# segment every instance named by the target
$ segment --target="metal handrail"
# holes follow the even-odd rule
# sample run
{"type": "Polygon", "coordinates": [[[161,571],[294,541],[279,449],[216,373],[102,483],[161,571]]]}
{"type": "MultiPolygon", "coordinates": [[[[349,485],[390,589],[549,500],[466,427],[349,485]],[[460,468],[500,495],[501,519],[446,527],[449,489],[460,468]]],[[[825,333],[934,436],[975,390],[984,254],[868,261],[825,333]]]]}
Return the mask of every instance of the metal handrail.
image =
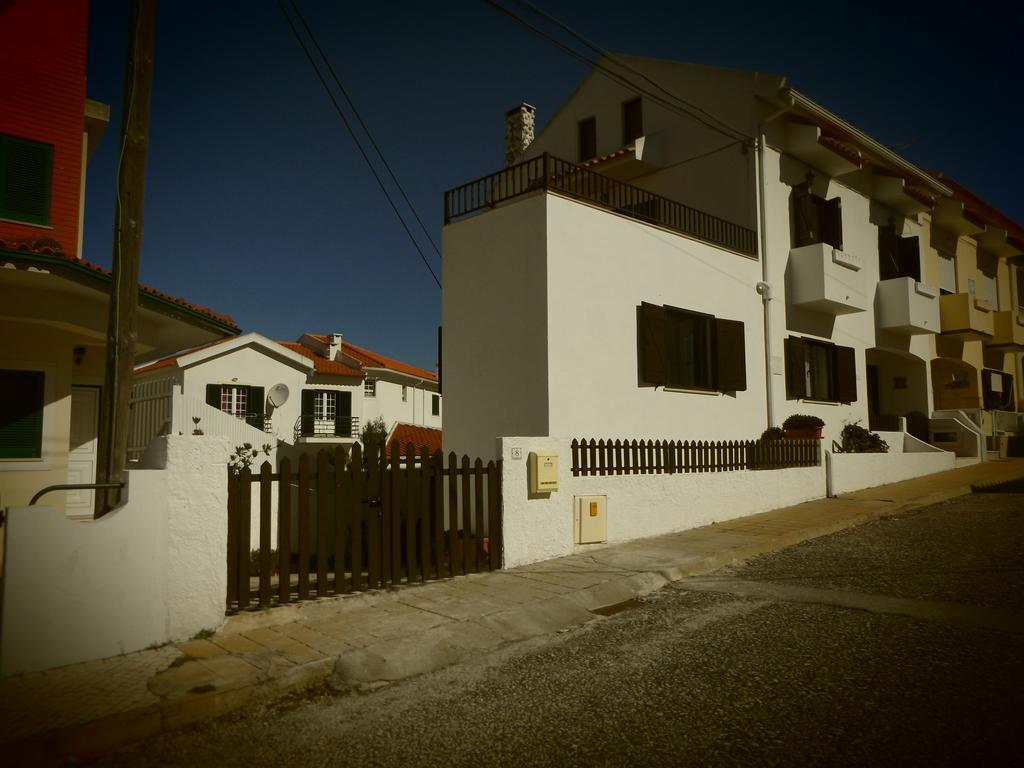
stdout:
{"type": "Polygon", "coordinates": [[[29,506],[35,505],[39,498],[52,491],[63,490],[74,490],[87,489],[91,490],[98,489],[109,489],[114,488],[123,489],[125,485],[124,481],[115,483],[99,483],[77,484],[59,484],[48,486],[37,492],[30,500],[29,506]]]}

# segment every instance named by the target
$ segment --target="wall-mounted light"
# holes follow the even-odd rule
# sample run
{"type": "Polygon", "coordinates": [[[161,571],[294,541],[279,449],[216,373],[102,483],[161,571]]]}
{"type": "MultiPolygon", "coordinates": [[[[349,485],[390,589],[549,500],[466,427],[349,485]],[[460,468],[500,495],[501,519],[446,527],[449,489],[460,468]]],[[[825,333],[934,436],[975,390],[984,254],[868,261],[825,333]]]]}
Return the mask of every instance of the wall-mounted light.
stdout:
{"type": "Polygon", "coordinates": [[[79,366],[84,358],[86,350],[85,346],[75,346],[73,349],[73,353],[74,365],[79,366]]]}

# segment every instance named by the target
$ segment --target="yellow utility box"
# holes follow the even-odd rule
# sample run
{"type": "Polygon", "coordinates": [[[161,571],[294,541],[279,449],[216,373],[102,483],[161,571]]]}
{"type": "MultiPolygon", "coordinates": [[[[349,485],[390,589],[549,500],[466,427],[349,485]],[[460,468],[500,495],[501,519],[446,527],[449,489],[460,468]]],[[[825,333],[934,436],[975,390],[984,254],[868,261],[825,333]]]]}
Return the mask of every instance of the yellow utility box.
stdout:
{"type": "Polygon", "coordinates": [[[576,543],[582,544],[607,542],[607,497],[603,495],[595,495],[593,496],[577,496],[575,505],[574,526],[576,543]]]}
{"type": "Polygon", "coordinates": [[[546,493],[558,490],[558,455],[554,453],[540,453],[530,452],[529,457],[529,480],[531,493],[546,493]]]}

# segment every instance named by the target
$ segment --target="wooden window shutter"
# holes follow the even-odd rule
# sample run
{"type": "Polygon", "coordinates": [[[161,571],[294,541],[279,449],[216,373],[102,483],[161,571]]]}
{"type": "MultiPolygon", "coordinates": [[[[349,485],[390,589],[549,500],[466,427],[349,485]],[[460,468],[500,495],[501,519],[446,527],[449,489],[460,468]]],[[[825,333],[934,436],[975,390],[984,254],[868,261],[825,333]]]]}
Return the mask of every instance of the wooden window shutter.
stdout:
{"type": "Polygon", "coordinates": [[[248,388],[247,409],[246,421],[252,426],[260,430],[264,430],[265,398],[265,388],[253,386],[248,388]]]}
{"type": "Polygon", "coordinates": [[[910,277],[916,281],[920,281],[920,251],[919,238],[916,236],[910,237],[900,238],[898,242],[898,260],[900,267],[900,275],[904,277],[910,277]]]}
{"type": "Polygon", "coordinates": [[[646,384],[663,385],[667,383],[666,331],[667,315],[664,307],[642,302],[640,314],[641,338],[641,377],[646,384]]]}
{"type": "Polygon", "coordinates": [[[38,224],[49,224],[53,146],[10,136],[0,136],[0,217],[38,224]]]}
{"type": "Polygon", "coordinates": [[[793,231],[793,247],[801,247],[819,242],[818,213],[814,197],[810,193],[806,185],[802,185],[793,188],[791,196],[793,231]]]}
{"type": "Polygon", "coordinates": [[[341,436],[352,436],[351,421],[352,407],[351,409],[352,393],[348,391],[340,391],[336,393],[335,424],[335,434],[341,436]]]}
{"type": "Polygon", "coordinates": [[[798,399],[806,396],[805,352],[803,340],[796,337],[787,337],[784,342],[784,347],[786,374],[786,389],[787,399],[798,399]]]}
{"type": "Polygon", "coordinates": [[[900,264],[898,242],[894,225],[890,225],[879,227],[878,234],[879,266],[881,280],[886,280],[900,276],[899,269],[900,264]]]}
{"type": "Polygon", "coordinates": [[[995,406],[995,398],[991,382],[992,372],[983,368],[981,379],[982,379],[983,408],[987,410],[992,410],[995,406]]]}
{"type": "Polygon", "coordinates": [[[744,324],[739,321],[716,318],[715,321],[716,389],[723,391],[746,391],[745,352],[744,324]]]}
{"type": "Polygon", "coordinates": [[[301,431],[302,435],[311,435],[314,431],[314,410],[315,390],[303,389],[301,395],[301,411],[300,415],[301,431]]]}
{"type": "Polygon", "coordinates": [[[841,207],[841,198],[837,197],[823,202],[822,207],[823,220],[821,241],[830,245],[837,249],[842,250],[843,246],[843,237],[841,207]]]}
{"type": "Polygon", "coordinates": [[[220,410],[221,404],[221,385],[217,384],[206,384],[206,404],[216,408],[220,410]]]}
{"type": "Polygon", "coordinates": [[[45,374],[41,371],[3,370],[0,374],[0,392],[4,393],[0,401],[0,459],[25,459],[42,458],[42,442],[45,374]]]}
{"type": "Polygon", "coordinates": [[[857,401],[856,366],[856,354],[854,348],[839,346],[834,347],[836,398],[839,402],[850,403],[857,401]]]}

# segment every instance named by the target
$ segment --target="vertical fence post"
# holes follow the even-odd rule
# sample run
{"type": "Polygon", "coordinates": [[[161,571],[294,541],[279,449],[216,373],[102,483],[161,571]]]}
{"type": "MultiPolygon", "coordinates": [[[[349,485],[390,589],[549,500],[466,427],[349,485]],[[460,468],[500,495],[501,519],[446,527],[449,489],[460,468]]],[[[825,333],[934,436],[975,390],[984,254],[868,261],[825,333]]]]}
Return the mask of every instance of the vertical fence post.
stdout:
{"type": "Polygon", "coordinates": [[[415,578],[417,571],[416,514],[417,496],[415,464],[416,458],[415,449],[410,442],[405,447],[405,470],[404,474],[406,487],[405,525],[406,565],[407,582],[411,584],[415,578]]]}
{"type": "Polygon", "coordinates": [[[362,458],[357,466],[355,459],[355,446],[353,446],[353,468],[365,473],[364,501],[363,506],[367,524],[368,554],[368,587],[374,589],[379,588],[382,582],[381,565],[382,561],[381,532],[380,497],[381,482],[378,455],[378,446],[372,442],[368,447],[367,455],[362,458]]]}
{"type": "Polygon", "coordinates": [[[444,490],[443,455],[439,449],[431,458],[431,473],[430,477],[431,499],[431,516],[433,521],[435,578],[440,579],[444,577],[444,545],[445,541],[444,514],[444,490]]]}
{"type": "Polygon", "coordinates": [[[347,513],[351,502],[350,472],[345,466],[346,453],[342,446],[338,446],[335,451],[335,470],[333,478],[334,508],[334,539],[333,543],[334,563],[334,593],[338,594],[349,591],[350,587],[347,577],[347,545],[351,515],[347,513]]]}
{"type": "Polygon", "coordinates": [[[229,610],[233,609],[238,599],[238,567],[237,510],[238,482],[230,465],[227,470],[228,505],[227,512],[227,584],[226,607],[229,610]]]}
{"type": "Polygon", "coordinates": [[[278,599],[281,604],[290,602],[291,583],[291,461],[286,457],[281,460],[279,468],[278,493],[279,497],[278,506],[278,599]]]}
{"type": "Polygon", "coordinates": [[[302,454],[299,459],[298,478],[298,600],[309,600],[310,530],[309,498],[311,485],[310,480],[309,458],[308,454],[302,454]]]}
{"type": "Polygon", "coordinates": [[[493,571],[500,568],[501,560],[500,542],[501,538],[501,513],[500,506],[501,502],[499,466],[493,461],[489,461],[487,467],[488,507],[488,568],[493,571]]]}
{"type": "Polygon", "coordinates": [[[352,589],[359,592],[363,587],[363,560],[362,556],[363,548],[363,471],[361,449],[359,443],[355,443],[352,448],[351,461],[351,481],[349,513],[351,524],[350,544],[351,554],[352,589]]]}
{"type": "Polygon", "coordinates": [[[251,497],[252,477],[250,469],[246,466],[238,476],[239,485],[237,523],[238,521],[237,538],[238,568],[238,603],[240,610],[248,607],[250,600],[250,575],[251,497]]]}
{"type": "Polygon", "coordinates": [[[461,460],[460,472],[461,476],[461,511],[462,527],[461,531],[462,555],[460,566],[461,573],[465,574],[470,572],[470,538],[472,523],[471,490],[471,473],[469,456],[464,454],[461,460]]]}
{"type": "Polygon", "coordinates": [[[474,505],[475,521],[473,535],[473,547],[472,564],[474,572],[480,570],[484,560],[483,547],[484,523],[484,493],[483,484],[484,480],[482,459],[477,458],[474,464],[474,505]]]}
{"type": "Polygon", "coordinates": [[[418,471],[419,481],[419,491],[418,538],[419,546],[420,580],[425,581],[429,576],[431,568],[431,524],[432,518],[430,512],[431,492],[429,478],[429,454],[427,449],[424,445],[420,450],[418,471]]]}
{"type": "Polygon", "coordinates": [[[450,576],[455,576],[457,572],[456,557],[458,537],[458,477],[457,460],[455,452],[450,452],[448,456],[448,487],[449,495],[448,518],[448,568],[450,576]]]}
{"type": "Polygon", "coordinates": [[[316,544],[317,560],[316,579],[316,597],[324,597],[327,593],[328,513],[328,502],[329,464],[327,451],[322,450],[318,453],[316,487],[317,493],[316,531],[317,537],[316,544]]]}
{"type": "Polygon", "coordinates": [[[260,565],[259,584],[259,604],[264,607],[271,604],[271,571],[272,567],[271,544],[271,497],[273,490],[272,467],[269,461],[265,461],[261,467],[260,478],[260,526],[259,561],[260,565]]]}
{"type": "Polygon", "coordinates": [[[400,583],[402,575],[401,547],[402,531],[400,514],[402,503],[400,492],[400,448],[397,441],[393,441],[391,445],[389,468],[390,489],[389,496],[391,522],[390,533],[392,583],[396,585],[400,583]]]}

